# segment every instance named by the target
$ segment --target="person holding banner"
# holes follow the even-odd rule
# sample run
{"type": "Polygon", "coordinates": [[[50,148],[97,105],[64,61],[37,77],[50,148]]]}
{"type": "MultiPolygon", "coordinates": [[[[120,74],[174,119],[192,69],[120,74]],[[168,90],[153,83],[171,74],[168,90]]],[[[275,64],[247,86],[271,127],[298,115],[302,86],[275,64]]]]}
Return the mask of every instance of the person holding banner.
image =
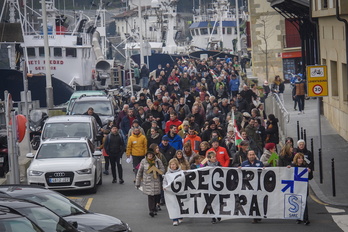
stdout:
{"type": "Polygon", "coordinates": [[[214,151],[216,153],[216,157],[217,159],[220,163],[222,167],[229,167],[230,162],[230,158],[226,149],[226,148],[219,146],[219,141],[217,138],[213,138],[211,141],[212,147],[207,151],[207,155],[210,151],[214,151]]]}
{"type": "Polygon", "coordinates": [[[278,162],[279,158],[276,152],[276,144],[274,143],[268,143],[265,145],[265,149],[260,159],[261,162],[263,162],[263,165],[267,167],[273,166],[274,167],[278,166],[278,162]]]}
{"type": "Polygon", "coordinates": [[[243,140],[239,145],[239,151],[235,153],[232,163],[232,167],[237,167],[241,166],[241,165],[243,161],[247,160],[247,154],[249,146],[249,141],[243,140]]]}
{"type": "MultiPolygon", "coordinates": [[[[180,165],[177,159],[175,158],[174,158],[169,161],[169,166],[167,171],[166,174],[169,173],[175,173],[181,171],[180,165]]],[[[184,218],[177,218],[173,219],[173,226],[178,226],[181,222],[182,224],[183,219],[184,218]]],[[[168,181],[166,180],[166,176],[164,176],[163,182],[163,186],[164,186],[168,185],[168,181]]],[[[162,189],[166,190],[165,188],[162,189]]]]}
{"type": "Polygon", "coordinates": [[[135,185],[138,190],[142,182],[142,190],[144,194],[148,195],[148,201],[149,215],[153,218],[156,214],[156,207],[157,203],[160,203],[160,197],[162,185],[161,186],[161,181],[159,177],[160,174],[164,174],[165,170],[161,160],[158,158],[156,156],[152,151],[148,151],[145,156],[144,160],[141,160],[139,169],[136,177],[136,181],[135,185]]]}
{"type": "MultiPolygon", "coordinates": [[[[306,163],[304,154],[302,153],[296,153],[292,162],[291,167],[306,167],[308,170],[308,178],[309,180],[313,178],[312,170],[308,167],[310,167],[309,164],[306,163]]],[[[306,200],[306,203],[303,217],[303,221],[299,220],[298,219],[296,223],[299,224],[304,223],[304,225],[309,225],[310,223],[308,213],[308,205],[306,200]]],[[[307,188],[307,197],[308,195],[308,186],[307,188]]],[[[290,166],[287,167],[290,168],[290,166]]]]}

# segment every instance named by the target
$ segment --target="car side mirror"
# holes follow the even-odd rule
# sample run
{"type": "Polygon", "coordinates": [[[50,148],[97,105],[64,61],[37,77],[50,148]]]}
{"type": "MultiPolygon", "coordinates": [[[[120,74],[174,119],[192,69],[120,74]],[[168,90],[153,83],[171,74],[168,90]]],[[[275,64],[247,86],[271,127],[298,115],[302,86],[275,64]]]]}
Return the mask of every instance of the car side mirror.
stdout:
{"type": "Polygon", "coordinates": [[[26,156],[26,158],[34,158],[34,154],[32,153],[27,153],[26,156]]]}
{"type": "Polygon", "coordinates": [[[102,154],[102,152],[100,151],[95,151],[93,154],[93,156],[101,156],[102,154]]]}

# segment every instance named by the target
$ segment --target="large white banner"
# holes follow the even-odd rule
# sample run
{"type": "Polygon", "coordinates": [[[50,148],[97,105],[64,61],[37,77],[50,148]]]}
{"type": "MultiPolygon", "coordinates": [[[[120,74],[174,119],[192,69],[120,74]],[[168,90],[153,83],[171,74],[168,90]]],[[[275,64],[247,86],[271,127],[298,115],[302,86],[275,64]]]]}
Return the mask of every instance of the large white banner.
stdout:
{"type": "Polygon", "coordinates": [[[198,169],[178,172],[164,175],[168,184],[164,188],[166,205],[171,219],[185,217],[201,217],[242,218],[302,219],[306,203],[308,183],[308,172],[306,168],[289,168],[285,167],[263,168],[236,168],[207,167],[198,169]]]}

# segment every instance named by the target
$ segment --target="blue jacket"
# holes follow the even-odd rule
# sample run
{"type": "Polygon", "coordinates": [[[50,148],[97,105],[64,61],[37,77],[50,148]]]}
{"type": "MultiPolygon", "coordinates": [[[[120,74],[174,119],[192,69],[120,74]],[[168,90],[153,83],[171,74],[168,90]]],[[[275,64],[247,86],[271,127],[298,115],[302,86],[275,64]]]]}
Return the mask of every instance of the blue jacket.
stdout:
{"type": "Polygon", "coordinates": [[[231,79],[229,83],[230,91],[237,91],[239,90],[240,82],[239,78],[238,77],[235,79],[231,79]]]}
{"type": "Polygon", "coordinates": [[[169,145],[171,145],[174,149],[178,150],[182,150],[183,146],[182,139],[179,135],[176,134],[174,137],[170,137],[169,135],[171,133],[168,133],[168,134],[163,136],[162,139],[166,136],[169,140],[169,145]]]}

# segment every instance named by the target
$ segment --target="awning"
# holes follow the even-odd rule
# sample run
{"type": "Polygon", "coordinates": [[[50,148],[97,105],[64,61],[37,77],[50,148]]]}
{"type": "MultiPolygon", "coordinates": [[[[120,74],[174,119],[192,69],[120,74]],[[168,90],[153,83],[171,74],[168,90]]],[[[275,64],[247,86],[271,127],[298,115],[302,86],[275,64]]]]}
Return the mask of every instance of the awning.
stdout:
{"type": "Polygon", "coordinates": [[[272,8],[273,8],[280,13],[286,18],[307,18],[309,15],[309,8],[310,4],[309,0],[267,0],[270,4],[272,8]]]}

